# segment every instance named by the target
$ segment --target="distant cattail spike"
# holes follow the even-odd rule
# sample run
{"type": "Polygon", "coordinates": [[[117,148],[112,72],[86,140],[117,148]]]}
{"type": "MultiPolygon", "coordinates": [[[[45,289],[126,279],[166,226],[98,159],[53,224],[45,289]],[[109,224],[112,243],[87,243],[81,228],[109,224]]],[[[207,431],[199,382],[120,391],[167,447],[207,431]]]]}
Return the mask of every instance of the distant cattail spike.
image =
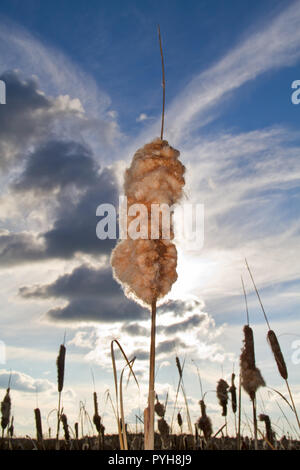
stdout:
{"type": "Polygon", "coordinates": [[[95,426],[98,433],[102,432],[101,431],[101,417],[99,414],[98,410],[98,406],[97,393],[95,392],[93,393],[94,407],[94,411],[93,422],[95,426]]]}
{"type": "Polygon", "coordinates": [[[268,341],[270,345],[280,374],[284,380],[288,380],[288,373],[287,368],[278,340],[274,331],[273,330],[269,330],[267,336],[268,341]]]}
{"type": "Polygon", "coordinates": [[[159,417],[163,418],[165,414],[165,406],[161,403],[158,401],[157,401],[154,408],[156,413],[159,417]]]}
{"type": "Polygon", "coordinates": [[[197,425],[199,429],[203,432],[205,440],[208,440],[211,436],[213,432],[212,428],[212,424],[210,419],[206,414],[206,406],[204,402],[204,400],[200,400],[199,402],[201,410],[201,416],[197,422],[197,425]]]}
{"type": "Polygon", "coordinates": [[[7,388],[6,394],[2,402],[1,403],[1,412],[2,418],[1,416],[1,421],[2,433],[6,429],[9,424],[10,420],[11,403],[10,392],[10,388],[7,388]]]}
{"type": "Polygon", "coordinates": [[[274,445],[274,433],[271,426],[271,422],[269,416],[264,414],[260,414],[259,416],[259,420],[265,422],[266,432],[266,437],[270,444],[273,445],[274,445]]]}
{"type": "Polygon", "coordinates": [[[180,428],[182,427],[183,423],[182,417],[180,411],[177,415],[177,421],[180,428]]]}
{"type": "Polygon", "coordinates": [[[64,345],[60,345],[59,355],[58,355],[56,363],[57,367],[58,390],[58,392],[61,392],[63,389],[64,381],[65,361],[66,349],[64,345]]]}
{"type": "Polygon", "coordinates": [[[158,420],[158,429],[160,433],[162,442],[162,449],[168,449],[170,444],[170,429],[168,424],[163,417],[158,420]]]}
{"type": "Polygon", "coordinates": [[[179,357],[176,356],[176,364],[179,374],[180,378],[182,378],[183,373],[181,365],[179,358],[179,357]]]}
{"type": "Polygon", "coordinates": [[[237,409],[237,400],[236,387],[234,382],[235,376],[234,372],[233,374],[232,372],[231,381],[231,386],[229,390],[230,394],[231,394],[231,398],[232,410],[234,414],[236,413],[237,409]]]}
{"type": "Polygon", "coordinates": [[[241,374],[241,382],[244,389],[249,395],[252,401],[254,400],[257,389],[261,386],[265,386],[265,382],[261,374],[260,370],[256,367],[255,362],[254,341],[253,332],[250,326],[246,325],[244,327],[244,344],[240,358],[241,374]]]}
{"type": "Polygon", "coordinates": [[[70,440],[70,436],[68,427],[67,416],[64,414],[62,414],[61,417],[61,419],[63,426],[65,438],[66,441],[68,441],[70,440]]]}
{"type": "Polygon", "coordinates": [[[228,390],[229,386],[227,382],[225,380],[221,379],[220,379],[217,385],[217,397],[222,408],[222,416],[227,416],[227,412],[228,394],[228,390]]]}
{"type": "Polygon", "coordinates": [[[75,432],[75,436],[78,441],[79,435],[79,427],[78,422],[75,422],[74,426],[75,432]]]}
{"type": "Polygon", "coordinates": [[[42,425],[40,409],[39,408],[35,408],[37,409],[34,409],[35,421],[36,427],[37,441],[40,442],[42,441],[43,437],[42,429],[42,425]]]}

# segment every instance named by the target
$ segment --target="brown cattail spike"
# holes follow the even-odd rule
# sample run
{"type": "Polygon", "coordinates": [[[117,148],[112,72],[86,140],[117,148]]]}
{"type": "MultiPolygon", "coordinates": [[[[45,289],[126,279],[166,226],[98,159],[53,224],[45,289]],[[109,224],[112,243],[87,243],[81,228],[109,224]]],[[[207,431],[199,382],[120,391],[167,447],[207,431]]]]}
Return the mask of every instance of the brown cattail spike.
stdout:
{"type": "Polygon", "coordinates": [[[202,430],[203,433],[206,441],[210,438],[213,432],[212,425],[210,418],[207,416],[206,411],[206,407],[204,401],[205,400],[200,400],[199,402],[201,410],[201,416],[197,422],[197,425],[200,430],[202,430]]]}
{"type": "Polygon", "coordinates": [[[163,418],[165,414],[165,406],[161,403],[158,401],[157,401],[154,408],[156,413],[159,417],[163,418]]]}
{"type": "Polygon", "coordinates": [[[275,333],[273,330],[269,330],[267,336],[268,341],[270,345],[280,374],[284,380],[288,380],[288,373],[286,364],[278,341],[275,333]]]}
{"type": "Polygon", "coordinates": [[[61,417],[61,419],[63,426],[65,436],[65,440],[68,441],[70,440],[70,436],[68,426],[67,420],[67,416],[64,414],[62,414],[61,417]]]}
{"type": "Polygon", "coordinates": [[[2,402],[1,403],[1,416],[2,414],[1,421],[2,433],[4,433],[4,431],[7,427],[9,425],[10,419],[11,403],[10,392],[10,388],[7,388],[6,394],[2,402]]]}
{"type": "Polygon", "coordinates": [[[268,441],[271,445],[274,445],[274,433],[271,426],[271,422],[269,416],[264,414],[260,414],[259,416],[259,420],[265,422],[266,432],[266,437],[268,441]]]}
{"type": "Polygon", "coordinates": [[[60,392],[63,390],[64,380],[65,360],[66,349],[64,345],[60,345],[59,355],[58,355],[56,363],[57,367],[58,387],[58,392],[60,392]]]}
{"type": "Polygon", "coordinates": [[[35,419],[36,427],[37,439],[38,443],[42,441],[43,437],[42,429],[42,425],[40,409],[39,408],[35,408],[37,409],[34,409],[35,419]]]}
{"type": "Polygon", "coordinates": [[[231,381],[231,386],[229,390],[230,394],[231,394],[231,398],[232,410],[234,414],[236,413],[237,409],[237,400],[236,387],[234,382],[235,376],[234,372],[233,374],[232,372],[231,381]]]}
{"type": "Polygon", "coordinates": [[[222,416],[226,417],[227,415],[228,392],[229,385],[228,384],[225,380],[221,379],[220,379],[217,385],[217,397],[222,408],[222,416]]]}
{"type": "Polygon", "coordinates": [[[183,422],[182,417],[180,411],[177,415],[177,421],[180,428],[182,428],[183,422]]]}
{"type": "Polygon", "coordinates": [[[252,400],[254,400],[257,389],[261,386],[265,386],[265,382],[261,374],[259,369],[256,367],[255,362],[254,341],[252,328],[245,324],[244,329],[244,346],[240,357],[241,375],[241,382],[244,389],[249,395],[252,400]]]}

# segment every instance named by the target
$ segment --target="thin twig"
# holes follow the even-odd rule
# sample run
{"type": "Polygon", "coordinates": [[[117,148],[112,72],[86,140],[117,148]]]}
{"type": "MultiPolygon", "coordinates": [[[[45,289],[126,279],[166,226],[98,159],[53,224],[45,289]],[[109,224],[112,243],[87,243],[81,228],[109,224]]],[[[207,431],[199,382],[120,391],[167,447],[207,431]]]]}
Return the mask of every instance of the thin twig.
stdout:
{"type": "Polygon", "coordinates": [[[244,294],[246,310],[247,320],[248,327],[249,325],[249,314],[247,298],[246,292],[243,280],[243,278],[241,275],[241,280],[244,294]]]}
{"type": "Polygon", "coordinates": [[[161,58],[162,70],[162,77],[163,97],[162,109],[161,128],[161,140],[163,140],[164,124],[165,104],[165,76],[164,61],[162,45],[161,36],[160,27],[158,24],[158,29],[159,41],[161,58]]]}
{"type": "Polygon", "coordinates": [[[250,275],[252,281],[257,295],[259,301],[265,318],[269,330],[271,329],[270,326],[267,316],[262,303],[260,296],[258,291],[253,277],[250,269],[246,257],[245,259],[246,265],[250,275]]]}

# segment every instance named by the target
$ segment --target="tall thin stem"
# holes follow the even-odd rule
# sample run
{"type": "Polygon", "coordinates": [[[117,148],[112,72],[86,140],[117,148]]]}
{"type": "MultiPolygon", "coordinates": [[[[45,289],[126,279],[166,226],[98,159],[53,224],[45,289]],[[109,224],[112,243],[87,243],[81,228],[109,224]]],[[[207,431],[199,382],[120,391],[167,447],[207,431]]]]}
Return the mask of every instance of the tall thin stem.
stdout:
{"type": "Polygon", "coordinates": [[[300,430],[300,423],[298,415],[294,401],[292,393],[289,386],[288,380],[287,379],[285,380],[287,387],[288,391],[292,404],[292,405],[296,418],[299,428],[300,430]]]}
{"type": "Polygon", "coordinates": [[[161,140],[163,140],[164,126],[165,103],[165,76],[164,61],[162,45],[161,36],[160,27],[158,24],[158,29],[159,41],[161,58],[162,70],[162,78],[163,96],[162,109],[161,128],[161,140]]]}
{"type": "Polygon", "coordinates": [[[252,400],[253,413],[253,417],[254,433],[254,444],[255,450],[258,450],[257,433],[257,422],[256,405],[256,397],[254,393],[254,397],[250,400],[252,400]]]}
{"type": "Polygon", "coordinates": [[[255,282],[248,264],[247,259],[245,259],[246,265],[252,281],[257,295],[259,301],[265,318],[269,330],[271,329],[270,326],[267,316],[262,303],[258,290],[256,286],[255,282]]]}
{"type": "Polygon", "coordinates": [[[144,415],[144,427],[145,425],[144,434],[144,446],[145,450],[154,450],[154,414],[155,392],[155,346],[156,324],[156,299],[152,301],[151,310],[151,332],[150,355],[149,380],[148,406],[145,410],[144,415]]]}
{"type": "Polygon", "coordinates": [[[240,447],[241,435],[241,391],[242,393],[241,386],[241,373],[239,376],[239,399],[238,416],[238,440],[237,438],[238,446],[238,450],[240,450],[241,446],[240,447]]]}

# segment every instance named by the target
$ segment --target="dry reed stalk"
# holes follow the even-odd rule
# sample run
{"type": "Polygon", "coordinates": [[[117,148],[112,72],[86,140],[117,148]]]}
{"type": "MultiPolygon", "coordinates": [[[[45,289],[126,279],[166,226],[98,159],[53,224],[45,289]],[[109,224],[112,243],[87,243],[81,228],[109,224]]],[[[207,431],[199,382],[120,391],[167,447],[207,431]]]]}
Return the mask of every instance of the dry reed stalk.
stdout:
{"type": "Polygon", "coordinates": [[[156,324],[156,299],[152,301],[151,312],[151,329],[150,352],[149,381],[148,402],[148,407],[144,411],[144,446],[145,450],[154,450],[154,414],[155,392],[155,346],[156,324]]]}
{"type": "Polygon", "coordinates": [[[247,259],[245,259],[247,269],[249,273],[257,296],[265,319],[268,329],[267,340],[270,346],[276,362],[278,370],[281,376],[285,382],[287,387],[288,391],[292,404],[293,409],[297,422],[299,428],[300,430],[300,422],[299,418],[291,390],[289,386],[288,379],[288,373],[286,364],[275,332],[271,329],[264,307],[259,293],[251,271],[247,261],[247,259]]]}
{"type": "Polygon", "coordinates": [[[241,377],[241,372],[239,375],[239,397],[238,416],[238,425],[237,444],[237,449],[240,450],[241,450],[241,410],[242,396],[241,377]]]}
{"type": "Polygon", "coordinates": [[[42,425],[40,409],[39,408],[35,408],[37,409],[34,409],[35,420],[36,428],[36,433],[38,446],[40,446],[43,444],[43,440],[42,425]]]}
{"type": "Polygon", "coordinates": [[[10,425],[8,429],[8,433],[11,439],[12,437],[13,439],[14,431],[14,416],[12,416],[10,425]]]}
{"type": "Polygon", "coordinates": [[[10,388],[8,387],[6,391],[6,393],[2,402],[1,403],[1,416],[2,438],[4,437],[4,432],[5,430],[8,426],[10,421],[11,403],[10,392],[10,388]]]}
{"type": "Polygon", "coordinates": [[[126,362],[126,366],[130,367],[130,372],[133,376],[139,389],[139,384],[133,371],[132,366],[133,360],[129,361],[119,341],[115,339],[111,341],[111,352],[113,371],[115,387],[116,403],[116,410],[113,405],[109,392],[107,395],[107,399],[110,399],[113,409],[117,423],[119,437],[120,447],[121,451],[125,449],[125,445],[127,445],[127,439],[125,430],[125,426],[123,406],[122,380],[123,377],[124,367],[121,373],[120,384],[120,399],[121,417],[120,421],[119,406],[119,393],[117,372],[115,356],[114,349],[114,343],[116,343],[124,358],[126,362]],[[120,425],[123,420],[123,426],[120,425]]]}

